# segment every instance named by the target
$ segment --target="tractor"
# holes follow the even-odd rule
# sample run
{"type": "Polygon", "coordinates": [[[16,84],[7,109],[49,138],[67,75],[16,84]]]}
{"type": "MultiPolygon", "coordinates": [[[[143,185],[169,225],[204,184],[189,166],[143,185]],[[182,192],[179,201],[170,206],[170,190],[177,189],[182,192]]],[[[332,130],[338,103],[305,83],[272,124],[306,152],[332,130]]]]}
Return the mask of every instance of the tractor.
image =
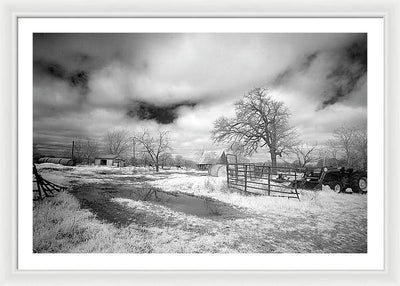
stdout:
{"type": "Polygon", "coordinates": [[[322,185],[328,185],[331,189],[337,193],[345,192],[347,188],[351,188],[352,192],[363,193],[367,193],[367,171],[355,171],[351,168],[331,168],[325,167],[311,170],[309,169],[305,170],[302,178],[296,181],[297,185],[299,188],[315,190],[313,189],[322,189],[322,185]]]}

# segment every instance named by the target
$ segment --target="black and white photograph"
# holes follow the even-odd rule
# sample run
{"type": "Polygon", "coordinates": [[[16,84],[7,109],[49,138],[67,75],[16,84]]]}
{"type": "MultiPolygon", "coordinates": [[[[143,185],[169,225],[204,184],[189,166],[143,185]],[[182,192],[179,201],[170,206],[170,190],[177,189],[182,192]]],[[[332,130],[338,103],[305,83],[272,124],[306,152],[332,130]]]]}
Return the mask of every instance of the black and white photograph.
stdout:
{"type": "Polygon", "coordinates": [[[368,33],[38,33],[33,33],[33,167],[32,171],[33,253],[240,253],[328,253],[368,253],[368,164],[367,109],[368,33]]]}

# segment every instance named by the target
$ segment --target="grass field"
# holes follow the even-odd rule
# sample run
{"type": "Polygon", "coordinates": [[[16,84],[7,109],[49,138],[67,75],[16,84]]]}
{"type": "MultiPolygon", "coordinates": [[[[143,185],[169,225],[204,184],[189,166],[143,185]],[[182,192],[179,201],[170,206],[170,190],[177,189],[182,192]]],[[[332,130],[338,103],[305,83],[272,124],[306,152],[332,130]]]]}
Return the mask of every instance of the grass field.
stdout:
{"type": "Polygon", "coordinates": [[[37,167],[43,177],[57,183],[67,185],[69,189],[43,201],[35,204],[33,211],[33,251],[37,253],[97,252],[162,253],[214,253],[218,252],[261,253],[367,253],[367,195],[353,194],[338,194],[325,187],[320,192],[301,191],[300,200],[262,196],[248,196],[228,190],[224,177],[210,177],[204,172],[192,170],[162,170],[159,174],[148,168],[116,168],[87,166],[67,167],[50,164],[41,164],[37,167]]]}

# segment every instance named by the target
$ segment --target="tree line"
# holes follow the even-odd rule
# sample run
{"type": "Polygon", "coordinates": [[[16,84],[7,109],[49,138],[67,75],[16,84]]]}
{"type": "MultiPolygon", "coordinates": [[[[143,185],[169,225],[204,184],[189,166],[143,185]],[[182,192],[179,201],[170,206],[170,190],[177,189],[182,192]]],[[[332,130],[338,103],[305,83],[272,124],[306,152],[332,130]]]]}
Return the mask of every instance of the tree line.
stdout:
{"type": "MultiPolygon", "coordinates": [[[[264,149],[268,151],[270,157],[265,159],[274,167],[281,165],[297,167],[305,167],[310,165],[325,166],[344,166],[367,170],[367,126],[344,125],[332,131],[332,138],[326,141],[312,144],[302,142],[295,127],[289,124],[290,112],[287,106],[281,101],[274,100],[270,94],[270,90],[265,88],[256,88],[246,94],[234,104],[235,116],[231,118],[222,116],[215,121],[211,133],[211,137],[214,142],[228,144],[230,152],[234,153],[242,159],[264,149]]],[[[156,171],[167,166],[176,166],[195,167],[196,163],[186,159],[179,155],[172,157],[168,131],[161,130],[151,133],[147,129],[133,134],[124,129],[114,129],[108,131],[100,145],[98,141],[89,138],[76,140],[73,149],[73,156],[77,163],[91,164],[102,148],[106,153],[120,156],[133,165],[150,165],[155,167],[156,171]]],[[[72,157],[70,151],[66,150],[62,157],[72,157]]],[[[34,145],[34,158],[39,156],[34,145]]]]}
{"type": "MultiPolygon", "coordinates": [[[[125,160],[129,164],[139,166],[153,166],[157,172],[162,168],[169,166],[195,168],[197,163],[187,159],[180,155],[172,156],[168,132],[164,130],[159,130],[155,132],[151,132],[147,130],[143,130],[132,134],[124,129],[113,129],[108,131],[101,141],[101,143],[97,140],[89,138],[85,138],[74,140],[73,148],[64,150],[60,155],[62,157],[73,158],[77,164],[92,164],[97,156],[104,153],[109,154],[116,155],[125,160]]],[[[35,144],[33,150],[34,156],[34,160],[44,156],[39,151],[35,144]]]]}

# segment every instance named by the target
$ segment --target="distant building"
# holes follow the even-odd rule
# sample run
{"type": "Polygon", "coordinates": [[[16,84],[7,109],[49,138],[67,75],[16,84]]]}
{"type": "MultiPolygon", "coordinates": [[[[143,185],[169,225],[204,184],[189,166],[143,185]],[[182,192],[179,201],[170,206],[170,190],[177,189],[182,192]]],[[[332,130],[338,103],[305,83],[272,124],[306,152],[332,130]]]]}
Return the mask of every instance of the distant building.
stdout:
{"type": "Polygon", "coordinates": [[[110,166],[124,167],[126,162],[117,155],[111,154],[108,155],[101,155],[96,157],[95,160],[95,165],[110,166]]]}
{"type": "Polygon", "coordinates": [[[219,164],[227,164],[227,157],[224,149],[219,151],[204,151],[197,163],[198,168],[201,170],[208,170],[212,165],[219,164]]]}

